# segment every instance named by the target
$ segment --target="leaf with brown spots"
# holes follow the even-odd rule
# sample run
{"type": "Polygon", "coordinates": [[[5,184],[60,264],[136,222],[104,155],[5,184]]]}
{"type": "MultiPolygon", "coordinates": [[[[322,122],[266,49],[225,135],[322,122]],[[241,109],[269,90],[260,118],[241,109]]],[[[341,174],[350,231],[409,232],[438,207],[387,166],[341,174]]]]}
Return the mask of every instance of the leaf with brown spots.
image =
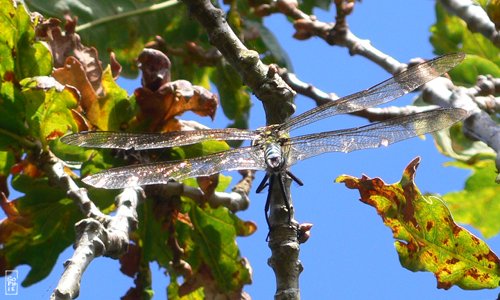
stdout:
{"type": "Polygon", "coordinates": [[[454,285],[470,290],[475,289],[494,288],[498,287],[500,279],[500,261],[484,242],[476,237],[468,231],[455,223],[448,209],[440,199],[434,196],[425,196],[421,194],[414,181],[415,173],[421,158],[416,158],[407,167],[400,182],[390,185],[385,184],[379,177],[371,179],[366,176],[356,178],[345,175],[340,176],[336,181],[345,183],[348,188],[360,190],[361,201],[375,207],[386,225],[390,227],[396,240],[395,245],[402,265],[412,271],[428,271],[434,273],[438,282],[438,288],[448,289],[454,285]]]}

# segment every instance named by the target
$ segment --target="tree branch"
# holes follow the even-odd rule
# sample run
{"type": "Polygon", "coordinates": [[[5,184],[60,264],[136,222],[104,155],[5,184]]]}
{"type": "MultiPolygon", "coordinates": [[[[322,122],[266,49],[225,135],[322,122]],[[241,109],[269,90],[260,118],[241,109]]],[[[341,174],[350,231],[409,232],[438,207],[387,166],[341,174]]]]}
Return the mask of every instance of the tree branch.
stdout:
{"type": "Polygon", "coordinates": [[[247,171],[242,179],[233,189],[232,193],[219,192],[215,192],[207,197],[200,188],[190,186],[177,182],[170,182],[166,184],[156,185],[147,189],[147,195],[160,195],[167,198],[173,196],[185,196],[199,203],[199,204],[207,202],[212,207],[224,206],[233,212],[244,210],[248,208],[250,201],[248,195],[254,175],[254,171],[247,171]]]}
{"type": "Polygon", "coordinates": [[[68,197],[70,197],[80,209],[85,217],[95,219],[101,222],[105,222],[109,221],[109,216],[104,215],[88,196],[86,189],[78,187],[78,186],[68,174],[64,171],[64,162],[57,158],[50,152],[45,152],[42,160],[44,163],[44,169],[48,176],[50,181],[58,186],[67,192],[68,197]]]}
{"type": "Polygon", "coordinates": [[[478,106],[481,110],[492,113],[496,113],[500,112],[500,99],[494,95],[500,94],[500,78],[495,78],[490,75],[485,76],[483,75],[479,75],[475,86],[466,89],[466,93],[471,96],[472,96],[474,101],[478,106]]]}
{"type": "Polygon", "coordinates": [[[491,21],[484,9],[476,2],[468,0],[440,0],[439,2],[451,13],[456,15],[467,23],[467,27],[473,32],[480,33],[492,42],[496,47],[500,47],[500,32],[495,28],[495,24],[491,21]]]}
{"type": "Polygon", "coordinates": [[[64,263],[65,269],[57,286],[51,295],[51,299],[59,300],[60,299],[74,299],[79,296],[81,278],[87,267],[94,258],[103,254],[105,246],[102,238],[106,233],[102,224],[96,220],[88,218],[81,221],[76,224],[75,227],[77,234],[77,239],[74,246],[75,250],[73,257],[64,263]]]}
{"type": "Polygon", "coordinates": [[[327,23],[319,21],[314,15],[308,15],[299,9],[297,1],[293,0],[279,0],[256,8],[262,16],[263,15],[279,12],[294,20],[294,27],[296,30],[294,37],[300,40],[304,40],[316,36],[321,38],[331,45],[336,45],[348,48],[351,55],[357,54],[365,57],[382,67],[385,70],[392,74],[407,67],[393,58],[372,46],[369,40],[363,40],[354,35],[349,29],[345,17],[352,12],[353,7],[338,2],[345,2],[341,0],[335,0],[337,8],[337,23],[327,23]]]}
{"type": "Polygon", "coordinates": [[[191,14],[200,22],[207,32],[209,37],[210,43],[216,47],[230,64],[235,68],[242,78],[243,82],[250,87],[257,97],[263,102],[266,113],[266,119],[268,124],[277,124],[281,123],[295,111],[292,103],[294,92],[285,84],[281,78],[259,59],[259,55],[256,51],[250,50],[239,40],[227,23],[221,10],[214,7],[210,1],[206,0],[182,0],[188,7],[191,14]]]}
{"type": "Polygon", "coordinates": [[[114,199],[117,207],[116,213],[113,217],[103,214],[95,204],[89,199],[86,189],[78,187],[71,177],[65,172],[63,162],[49,152],[45,152],[42,157],[43,167],[50,181],[68,192],[68,196],[78,205],[86,218],[78,222],[75,227],[77,237],[74,245],[75,251],[72,258],[65,262],[65,270],[50,299],[75,299],[79,293],[81,278],[86,268],[94,258],[103,255],[115,258],[126,252],[129,242],[129,232],[137,229],[137,217],[136,210],[139,198],[143,196],[142,190],[127,188],[114,199]]]}
{"type": "Polygon", "coordinates": [[[74,246],[75,250],[72,257],[64,263],[65,269],[58,284],[50,299],[73,299],[79,296],[80,284],[83,273],[94,258],[102,255],[116,258],[127,251],[129,240],[129,232],[137,229],[137,219],[136,210],[139,199],[142,195],[141,191],[133,188],[127,188],[116,197],[115,201],[117,208],[115,216],[111,217],[108,223],[104,224],[92,218],[87,218],[80,221],[75,225],[76,234],[77,238],[74,246]]]}
{"type": "MultiPolygon", "coordinates": [[[[468,111],[471,115],[464,124],[464,133],[473,139],[483,141],[497,153],[496,165],[498,170],[500,170],[500,130],[496,123],[486,112],[497,113],[500,109],[500,99],[494,96],[500,92],[500,79],[489,76],[480,75],[475,86],[468,88],[463,87],[457,88],[448,78],[442,77],[437,78],[427,83],[421,88],[423,100],[431,105],[424,107],[409,106],[403,107],[369,108],[352,114],[363,117],[371,121],[379,121],[403,115],[407,115],[439,107],[459,107],[468,111]]],[[[288,73],[285,69],[281,69],[280,73],[288,84],[298,92],[314,99],[317,105],[336,100],[336,94],[329,94],[299,80],[294,74],[288,73]]],[[[500,175],[496,180],[500,183],[500,175]]]]}
{"type": "MultiPolygon", "coordinates": [[[[236,36],[227,23],[221,10],[214,7],[209,0],[183,0],[191,13],[204,27],[208,33],[210,42],[219,50],[224,57],[239,73],[244,83],[249,86],[257,97],[263,102],[267,124],[278,124],[283,122],[293,113],[294,109],[292,102],[295,92],[278,76],[276,68],[267,66],[260,61],[258,53],[247,49],[236,36]]],[[[275,272],[278,284],[275,298],[280,299],[287,295],[287,299],[299,298],[298,279],[302,267],[298,258],[299,249],[297,224],[294,220],[291,227],[288,218],[288,213],[284,205],[283,195],[279,189],[273,189],[269,191],[271,204],[270,217],[272,228],[269,235],[272,255],[269,261],[275,272]],[[283,262],[284,260],[290,262],[280,265],[290,267],[285,270],[278,270],[276,265],[271,262],[283,262]],[[283,249],[289,250],[284,253],[283,249]]],[[[290,182],[287,182],[285,187],[289,192],[290,182]]],[[[277,181],[273,186],[279,186],[277,181]]]]}
{"type": "MultiPolygon", "coordinates": [[[[463,108],[470,113],[469,117],[464,121],[463,131],[469,137],[474,140],[481,140],[494,150],[497,155],[496,160],[496,164],[497,170],[500,170],[500,139],[500,128],[488,113],[482,110],[478,102],[474,100],[475,96],[485,91],[482,87],[482,79],[478,80],[478,85],[472,88],[456,87],[446,78],[441,77],[426,84],[423,90],[423,97],[424,101],[434,103],[443,106],[450,106],[463,108]]],[[[495,105],[498,109],[498,98],[495,98],[495,105]]],[[[497,176],[496,181],[500,184],[500,176],[497,176]]]]}

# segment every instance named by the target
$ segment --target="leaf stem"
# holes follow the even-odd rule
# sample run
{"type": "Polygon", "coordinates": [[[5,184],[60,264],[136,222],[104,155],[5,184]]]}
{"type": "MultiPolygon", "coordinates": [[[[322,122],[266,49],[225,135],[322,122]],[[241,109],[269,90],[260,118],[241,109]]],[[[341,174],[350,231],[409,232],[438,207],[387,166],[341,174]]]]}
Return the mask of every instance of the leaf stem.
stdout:
{"type": "Polygon", "coordinates": [[[33,148],[37,147],[37,144],[27,139],[16,134],[14,134],[7,130],[0,128],[0,135],[4,135],[9,137],[17,141],[22,145],[27,148],[33,148]]]}
{"type": "Polygon", "coordinates": [[[176,0],[170,0],[161,3],[126,12],[114,15],[108,16],[77,26],[75,30],[78,32],[81,31],[86,30],[92,27],[103,24],[109,22],[115,21],[119,19],[125,18],[146,13],[157,11],[171,7],[180,3],[180,1],[176,0]]]}

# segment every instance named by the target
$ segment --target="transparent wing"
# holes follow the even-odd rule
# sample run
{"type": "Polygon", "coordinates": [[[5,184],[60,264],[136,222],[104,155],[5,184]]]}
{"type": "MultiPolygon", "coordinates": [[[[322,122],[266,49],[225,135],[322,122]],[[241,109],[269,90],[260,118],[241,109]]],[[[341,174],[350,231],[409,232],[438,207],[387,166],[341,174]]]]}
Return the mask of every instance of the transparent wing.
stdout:
{"type": "Polygon", "coordinates": [[[232,128],[224,129],[208,129],[188,131],[179,131],[164,133],[138,133],[116,132],[103,131],[83,132],[68,135],[61,138],[61,141],[67,144],[83,147],[96,148],[131,149],[139,150],[163,148],[193,144],[209,140],[253,140],[258,137],[258,133],[248,130],[232,128]]]}
{"type": "Polygon", "coordinates": [[[170,180],[181,180],[192,177],[207,176],[226,170],[240,170],[245,169],[262,170],[267,168],[263,159],[264,155],[263,151],[255,147],[244,147],[240,148],[182,161],[162,162],[138,165],[134,165],[123,167],[110,169],[84,178],[82,181],[97,188],[118,189],[127,187],[166,183],[170,180]]]}
{"type": "Polygon", "coordinates": [[[356,128],[326,132],[322,133],[301,136],[291,139],[284,145],[284,149],[289,149],[288,160],[288,165],[292,165],[298,161],[302,160],[327,152],[349,152],[362,149],[379,147],[384,146],[416,136],[446,128],[468,116],[466,111],[458,108],[443,108],[392,119],[356,128]]]}
{"type": "Polygon", "coordinates": [[[391,101],[408,93],[427,82],[441,75],[455,66],[462,61],[465,55],[460,53],[441,56],[423,63],[414,66],[402,72],[397,74],[393,77],[370,88],[317,107],[292,118],[280,126],[280,130],[285,131],[289,131],[311,123],[324,118],[339,114],[350,113],[391,101]]]}

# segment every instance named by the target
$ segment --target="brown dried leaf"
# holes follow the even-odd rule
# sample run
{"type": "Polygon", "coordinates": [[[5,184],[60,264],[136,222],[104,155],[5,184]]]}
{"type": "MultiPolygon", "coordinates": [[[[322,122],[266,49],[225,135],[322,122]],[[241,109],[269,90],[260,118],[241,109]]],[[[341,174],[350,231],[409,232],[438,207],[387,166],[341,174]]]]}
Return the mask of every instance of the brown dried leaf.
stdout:
{"type": "Polygon", "coordinates": [[[119,258],[120,266],[120,271],[124,274],[132,278],[134,278],[139,271],[141,256],[140,249],[137,245],[133,244],[129,244],[128,250],[124,255],[119,258]]]}
{"type": "Polygon", "coordinates": [[[31,230],[32,225],[30,221],[30,217],[22,216],[16,206],[16,200],[12,201],[9,201],[4,193],[0,193],[0,207],[7,217],[0,222],[0,244],[5,244],[11,237],[15,233],[25,233],[31,230]]]}
{"type": "Polygon", "coordinates": [[[84,46],[81,42],[79,35],[75,33],[77,18],[66,17],[65,32],[62,32],[60,27],[61,21],[52,18],[45,20],[37,27],[36,32],[37,37],[47,42],[54,58],[54,67],[59,68],[64,66],[67,57],[74,56],[82,65],[86,75],[94,90],[99,96],[102,92],[101,79],[103,70],[101,63],[98,58],[98,51],[93,47],[84,46]]]}
{"type": "Polygon", "coordinates": [[[73,43],[71,35],[63,33],[60,27],[61,22],[59,19],[52,18],[45,20],[38,25],[36,29],[36,36],[41,39],[47,42],[52,53],[54,67],[63,67],[66,57],[68,57],[72,51],[73,43]]]}
{"type": "Polygon", "coordinates": [[[78,128],[78,131],[85,131],[90,130],[91,126],[86,118],[79,112],[74,109],[71,109],[71,111],[73,118],[77,124],[78,128]]]}
{"type": "Polygon", "coordinates": [[[170,82],[171,79],[170,74],[171,63],[168,57],[162,52],[158,50],[154,49],[150,49],[146,48],[141,53],[138,58],[138,65],[142,72],[142,86],[154,92],[158,90],[163,84],[170,82]]]}
{"type": "Polygon", "coordinates": [[[84,111],[88,111],[91,106],[97,99],[97,95],[87,76],[87,75],[83,66],[75,57],[71,56],[67,57],[63,66],[54,70],[52,76],[60,83],[65,85],[69,85],[75,87],[79,91],[80,95],[80,104],[84,111]]]}
{"type": "Polygon", "coordinates": [[[218,173],[210,176],[198,177],[197,178],[197,182],[200,188],[204,194],[204,199],[208,199],[211,195],[212,196],[219,182],[219,175],[218,173]]]}
{"type": "Polygon", "coordinates": [[[213,120],[218,102],[216,95],[207,90],[202,87],[194,86],[189,82],[185,80],[179,80],[172,82],[168,82],[161,86],[158,91],[154,92],[147,88],[136,88],[135,95],[138,104],[141,109],[141,113],[138,118],[140,120],[148,120],[150,122],[150,130],[161,131],[167,131],[180,128],[179,124],[175,121],[172,123],[175,117],[187,111],[192,111],[201,116],[210,116],[213,120]]]}
{"type": "Polygon", "coordinates": [[[120,75],[122,70],[122,66],[121,65],[116,58],[116,56],[114,52],[111,52],[110,55],[110,63],[113,79],[117,80],[120,75]]]}

